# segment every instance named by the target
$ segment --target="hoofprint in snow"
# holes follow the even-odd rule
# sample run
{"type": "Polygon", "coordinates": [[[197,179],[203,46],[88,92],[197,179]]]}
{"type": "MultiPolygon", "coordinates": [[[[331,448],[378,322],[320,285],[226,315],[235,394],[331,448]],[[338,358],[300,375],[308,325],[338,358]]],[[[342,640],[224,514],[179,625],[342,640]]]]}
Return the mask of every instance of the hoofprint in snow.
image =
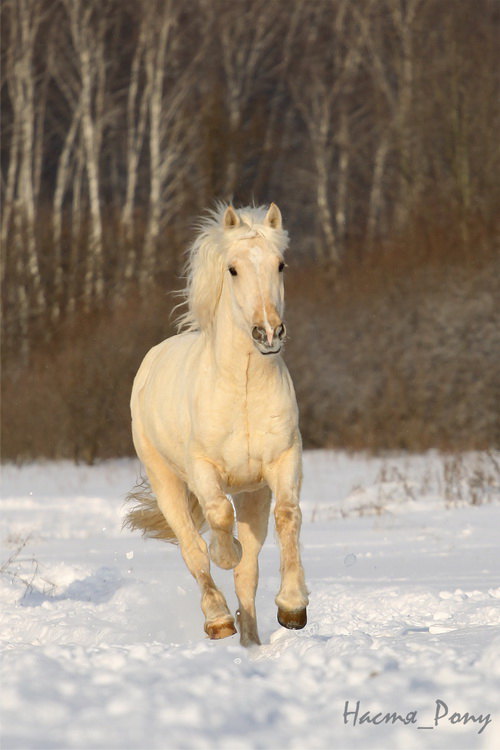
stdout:
{"type": "MultiPolygon", "coordinates": [[[[500,746],[500,489],[498,454],[369,458],[329,452],[305,453],[302,547],[310,592],[309,625],[302,631],[287,631],[277,625],[274,597],[279,585],[278,554],[272,531],[262,552],[258,606],[263,646],[243,650],[236,637],[214,642],[205,639],[197,589],[176,548],[121,531],[122,499],[141,471],[136,461],[122,460],[87,468],[64,463],[3,468],[0,599],[2,614],[2,746],[4,750],[45,748],[126,749],[353,748],[495,748],[500,746]]],[[[217,570],[214,575],[235,609],[231,573],[217,570]]]]}

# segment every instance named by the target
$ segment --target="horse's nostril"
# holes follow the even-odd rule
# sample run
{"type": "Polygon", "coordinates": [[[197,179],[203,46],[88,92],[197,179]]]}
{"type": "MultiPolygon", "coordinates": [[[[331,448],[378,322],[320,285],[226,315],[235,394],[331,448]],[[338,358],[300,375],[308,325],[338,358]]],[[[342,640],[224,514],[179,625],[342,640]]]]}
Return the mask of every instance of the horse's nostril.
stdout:
{"type": "Polygon", "coordinates": [[[261,340],[265,338],[266,334],[264,329],[257,326],[255,326],[252,330],[252,337],[256,340],[261,340]]]}
{"type": "Polygon", "coordinates": [[[284,324],[282,322],[276,329],[275,333],[278,337],[279,339],[283,339],[286,333],[286,329],[284,324]]]}

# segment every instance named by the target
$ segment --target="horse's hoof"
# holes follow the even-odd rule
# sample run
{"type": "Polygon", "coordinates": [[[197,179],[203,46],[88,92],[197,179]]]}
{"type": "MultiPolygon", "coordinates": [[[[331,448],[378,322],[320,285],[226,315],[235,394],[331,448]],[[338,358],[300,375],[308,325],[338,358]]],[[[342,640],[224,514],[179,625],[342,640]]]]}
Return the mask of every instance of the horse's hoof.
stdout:
{"type": "Polygon", "coordinates": [[[278,609],[277,618],[280,625],[288,629],[293,629],[297,630],[305,627],[307,623],[307,612],[306,608],[293,611],[287,611],[279,607],[278,609]]]}
{"type": "Polygon", "coordinates": [[[222,639],[236,634],[237,632],[233,622],[225,622],[221,623],[205,624],[205,631],[210,639],[222,639]]]}

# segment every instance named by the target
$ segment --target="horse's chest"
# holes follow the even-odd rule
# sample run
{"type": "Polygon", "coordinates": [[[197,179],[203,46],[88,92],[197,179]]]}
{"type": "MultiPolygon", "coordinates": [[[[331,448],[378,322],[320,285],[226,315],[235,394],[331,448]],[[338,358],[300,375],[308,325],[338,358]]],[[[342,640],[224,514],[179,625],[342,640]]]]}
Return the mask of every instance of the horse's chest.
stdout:
{"type": "Polygon", "coordinates": [[[219,455],[214,457],[221,467],[226,478],[227,485],[233,487],[257,484],[263,481],[266,466],[276,460],[290,446],[293,429],[290,418],[286,415],[280,414],[267,414],[247,411],[244,404],[232,408],[231,417],[229,421],[230,427],[220,438],[217,442],[217,451],[219,455]]]}
{"type": "Polygon", "coordinates": [[[228,487],[258,485],[265,475],[266,466],[279,458],[282,453],[288,449],[296,437],[298,416],[293,390],[285,378],[279,377],[274,372],[274,379],[270,377],[259,383],[257,387],[252,384],[242,385],[238,390],[223,381],[213,381],[202,389],[193,409],[197,424],[196,441],[200,450],[218,467],[228,487]]]}

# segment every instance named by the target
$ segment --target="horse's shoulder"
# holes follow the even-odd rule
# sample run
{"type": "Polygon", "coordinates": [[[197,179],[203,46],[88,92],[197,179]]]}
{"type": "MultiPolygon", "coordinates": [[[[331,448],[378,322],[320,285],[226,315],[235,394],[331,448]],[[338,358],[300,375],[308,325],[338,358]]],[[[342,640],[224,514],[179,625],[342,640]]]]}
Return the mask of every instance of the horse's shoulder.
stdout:
{"type": "Polygon", "coordinates": [[[184,352],[191,347],[194,342],[198,339],[200,333],[193,331],[179,333],[167,338],[162,341],[150,349],[145,358],[144,363],[148,360],[151,362],[165,355],[169,356],[177,352],[184,352]]]}
{"type": "Polygon", "coordinates": [[[142,390],[148,379],[156,364],[160,362],[164,355],[171,348],[173,340],[179,337],[175,336],[166,339],[162,341],[150,348],[144,357],[134,379],[133,393],[142,390]]]}

